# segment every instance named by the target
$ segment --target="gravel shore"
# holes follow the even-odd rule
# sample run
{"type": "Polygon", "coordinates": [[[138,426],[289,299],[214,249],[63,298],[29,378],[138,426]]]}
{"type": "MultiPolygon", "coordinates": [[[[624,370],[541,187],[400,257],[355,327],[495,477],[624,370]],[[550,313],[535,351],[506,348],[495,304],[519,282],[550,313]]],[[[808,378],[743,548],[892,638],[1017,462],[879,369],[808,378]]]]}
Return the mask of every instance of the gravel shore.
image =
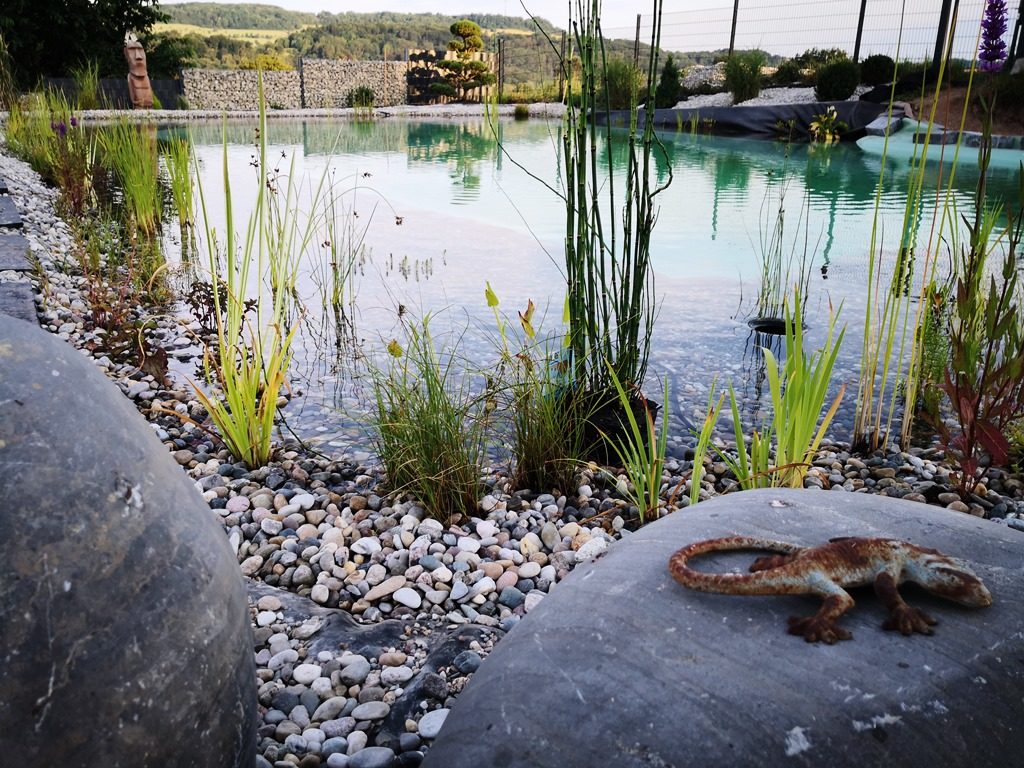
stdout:
{"type": "MultiPolygon", "coordinates": [[[[329,459],[307,452],[298,442],[286,441],[269,465],[251,470],[236,462],[201,428],[207,414],[183,382],[154,376],[111,359],[102,330],[91,326],[86,279],[78,271],[71,230],[54,212],[55,194],[22,161],[0,155],[0,169],[24,218],[24,233],[41,268],[34,277],[40,325],[86,353],[139,409],[220,522],[250,587],[261,718],[257,765],[364,768],[418,765],[444,721],[451,704],[490,649],[580,563],[599,557],[628,533],[636,514],[616,493],[619,477],[584,468],[573,489],[514,491],[500,469],[489,470],[476,515],[448,524],[431,519],[416,499],[388,495],[378,466],[353,460],[357,447],[329,459]]],[[[805,482],[809,491],[873,493],[942,506],[1024,530],[1024,484],[1017,475],[991,469],[975,497],[963,501],[951,488],[949,467],[939,449],[884,450],[863,457],[838,444],[821,450],[805,482]]],[[[152,314],[140,305],[131,313],[151,320],[150,341],[180,361],[196,355],[190,334],[199,324],[191,318],[152,314]]],[[[674,505],[684,506],[690,461],[669,460],[662,482],[674,505]]],[[[702,498],[728,490],[734,485],[724,464],[708,462],[702,498]]],[[[15,273],[0,273],[0,280],[27,279],[15,273]]]]}

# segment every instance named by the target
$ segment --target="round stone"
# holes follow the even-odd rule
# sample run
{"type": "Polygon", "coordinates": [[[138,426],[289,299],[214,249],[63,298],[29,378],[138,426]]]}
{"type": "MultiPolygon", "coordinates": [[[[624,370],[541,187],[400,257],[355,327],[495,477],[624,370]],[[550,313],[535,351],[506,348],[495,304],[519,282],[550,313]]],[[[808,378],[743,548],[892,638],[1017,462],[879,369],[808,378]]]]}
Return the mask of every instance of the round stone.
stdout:
{"type": "Polygon", "coordinates": [[[292,675],[295,682],[305,685],[308,685],[321,676],[322,670],[321,666],[314,664],[300,664],[294,668],[292,675]]]}
{"type": "Polygon", "coordinates": [[[369,701],[355,707],[350,715],[357,721],[364,720],[380,720],[387,716],[390,710],[390,706],[386,703],[382,701],[369,701]]]}
{"type": "Polygon", "coordinates": [[[410,608],[415,609],[419,608],[422,602],[422,599],[419,592],[409,587],[403,587],[395,592],[392,596],[395,601],[410,608]]]}
{"type": "Polygon", "coordinates": [[[426,713],[419,722],[418,732],[421,737],[427,739],[432,739],[436,738],[448,715],[450,710],[446,708],[442,708],[426,713]]]}
{"type": "Polygon", "coordinates": [[[226,765],[253,765],[257,741],[255,669],[249,607],[236,558],[221,527],[195,487],[142,416],[94,364],[74,348],[24,321],[0,315],[0,463],[6,469],[2,484],[8,503],[0,505],[0,583],[0,655],[0,754],[11,760],[42,766],[153,764],[207,768],[226,765]]]}

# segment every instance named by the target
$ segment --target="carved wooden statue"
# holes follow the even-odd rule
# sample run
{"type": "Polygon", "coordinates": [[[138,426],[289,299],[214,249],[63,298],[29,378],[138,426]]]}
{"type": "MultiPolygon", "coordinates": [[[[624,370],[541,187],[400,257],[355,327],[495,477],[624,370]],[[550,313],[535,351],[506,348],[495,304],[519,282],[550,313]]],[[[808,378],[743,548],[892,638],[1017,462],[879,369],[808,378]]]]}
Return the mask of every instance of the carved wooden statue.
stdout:
{"type": "Polygon", "coordinates": [[[124,54],[129,66],[128,82],[129,96],[133,108],[140,109],[152,108],[154,103],[152,87],[148,76],[145,52],[141,44],[133,33],[129,32],[125,35],[124,54]]]}

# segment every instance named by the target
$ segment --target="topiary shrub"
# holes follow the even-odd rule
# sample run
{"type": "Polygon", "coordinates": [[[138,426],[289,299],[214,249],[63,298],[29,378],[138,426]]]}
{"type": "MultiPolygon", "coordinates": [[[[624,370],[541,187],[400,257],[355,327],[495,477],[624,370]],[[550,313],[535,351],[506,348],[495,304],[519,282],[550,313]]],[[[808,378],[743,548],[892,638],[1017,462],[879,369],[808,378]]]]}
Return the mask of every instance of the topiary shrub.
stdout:
{"type": "Polygon", "coordinates": [[[673,108],[679,100],[681,88],[679,69],[671,53],[666,59],[655,94],[655,107],[660,108],[673,108]]]}
{"type": "Polygon", "coordinates": [[[875,54],[864,59],[860,66],[861,79],[863,83],[873,86],[891,83],[895,75],[895,61],[890,57],[883,54],[875,54]]]}
{"type": "Polygon", "coordinates": [[[798,62],[792,59],[787,59],[779,64],[773,76],[773,81],[776,85],[783,86],[787,86],[801,81],[803,75],[801,66],[798,62]]]}
{"type": "Polygon", "coordinates": [[[761,74],[761,69],[765,61],[765,55],[757,50],[743,53],[735,53],[726,61],[725,74],[725,81],[726,87],[733,96],[733,103],[739,103],[754,98],[759,95],[762,83],[761,74]]]}
{"type": "Polygon", "coordinates": [[[820,101],[840,101],[848,99],[855,91],[860,81],[858,65],[850,60],[840,60],[821,66],[817,71],[815,82],[815,98],[820,101]]]}

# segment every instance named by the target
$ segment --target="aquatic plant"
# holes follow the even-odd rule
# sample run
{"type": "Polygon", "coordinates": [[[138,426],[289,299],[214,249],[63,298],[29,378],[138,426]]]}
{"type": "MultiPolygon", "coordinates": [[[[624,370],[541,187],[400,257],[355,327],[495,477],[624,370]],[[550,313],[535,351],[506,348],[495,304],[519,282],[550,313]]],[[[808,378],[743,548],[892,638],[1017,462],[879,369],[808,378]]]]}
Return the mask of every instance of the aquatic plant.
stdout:
{"type": "Polygon", "coordinates": [[[830,105],[825,113],[816,115],[809,126],[809,134],[812,141],[829,144],[839,141],[841,134],[848,130],[848,125],[843,121],[839,119],[835,106],[830,105]]]}
{"type": "MultiPolygon", "coordinates": [[[[607,109],[604,128],[598,128],[591,113],[602,107],[598,97],[600,79],[608,65],[601,31],[599,0],[577,0],[570,22],[573,50],[561,61],[569,86],[565,128],[563,132],[563,198],[566,208],[565,269],[567,288],[570,380],[579,393],[587,392],[602,402],[614,398],[613,374],[627,392],[636,392],[642,384],[649,355],[654,320],[653,273],[650,263],[650,240],[656,217],[655,197],[671,183],[671,173],[660,187],[652,183],[651,157],[657,143],[652,119],[639,124],[636,101],[631,104],[626,136],[615,136],[607,109]],[[625,190],[620,190],[611,175],[601,177],[597,141],[598,134],[603,133],[607,167],[612,168],[613,142],[626,142],[625,190]],[[578,58],[580,69],[578,92],[570,75],[574,58],[578,58]]],[[[646,104],[652,104],[660,36],[661,0],[656,0],[650,53],[647,66],[646,104]]]]}
{"type": "MultiPolygon", "coordinates": [[[[704,474],[704,461],[714,433],[724,400],[724,392],[715,403],[715,395],[717,383],[717,378],[711,382],[703,423],[697,435],[697,440],[694,450],[690,480],[689,502],[691,506],[699,502],[702,478],[704,474]]],[[[742,432],[737,441],[738,446],[742,443],[742,432]]],[[[734,423],[739,422],[738,416],[734,423]]]]}
{"type": "MultiPolygon", "coordinates": [[[[927,241],[922,249],[917,237],[920,228],[926,162],[931,148],[933,128],[947,66],[950,62],[955,23],[950,28],[934,89],[931,109],[925,122],[923,141],[916,143],[906,194],[902,225],[893,251],[891,280],[883,286],[881,276],[885,270],[884,250],[880,235],[879,216],[889,137],[885,137],[869,247],[867,296],[853,439],[854,447],[873,449],[889,443],[901,394],[903,410],[899,441],[903,446],[908,444],[916,409],[922,374],[923,328],[928,322],[932,306],[927,294],[936,277],[936,243],[955,232],[953,187],[960,148],[959,141],[953,149],[952,167],[936,194],[936,203],[927,241]],[[918,250],[923,250],[922,265],[918,265],[918,250]],[[920,287],[913,289],[915,273],[920,287]]],[[[974,69],[972,64],[960,125],[961,135],[967,112],[974,69]]],[[[888,117],[891,121],[897,77],[893,77],[888,117]]],[[[902,19],[897,46],[897,59],[903,33],[902,19]]],[[[945,155],[945,144],[940,150],[945,155]]]]}
{"type": "Polygon", "coordinates": [[[168,174],[171,197],[179,222],[183,257],[187,258],[194,235],[195,223],[195,205],[191,169],[192,146],[187,139],[173,138],[165,145],[164,158],[168,174]]]}
{"type": "Polygon", "coordinates": [[[371,424],[375,449],[385,469],[388,487],[395,493],[410,493],[422,503],[428,515],[449,522],[457,515],[469,515],[475,511],[482,487],[481,468],[485,453],[490,391],[475,392],[472,374],[465,372],[455,359],[458,341],[446,344],[444,356],[437,351],[430,329],[431,316],[427,314],[418,323],[403,317],[404,345],[396,338],[387,344],[388,360],[387,365],[371,364],[374,410],[371,424]]]}
{"type": "Polygon", "coordinates": [[[129,228],[144,240],[154,241],[159,230],[162,208],[162,195],[159,180],[159,162],[155,127],[140,126],[121,119],[109,126],[98,135],[102,163],[113,171],[123,198],[123,208],[129,228]]]}
{"type": "Polygon", "coordinates": [[[515,344],[509,342],[511,331],[499,308],[499,298],[488,283],[485,292],[486,302],[494,313],[498,336],[495,343],[499,351],[499,362],[494,370],[495,390],[510,431],[509,440],[514,461],[513,482],[517,488],[568,490],[586,453],[584,426],[590,414],[582,410],[584,406],[567,384],[566,369],[562,357],[565,347],[553,336],[539,336],[535,322],[535,306],[531,300],[525,309],[517,313],[522,336],[515,344]]]}
{"type": "Polygon", "coordinates": [[[93,199],[93,172],[96,159],[96,143],[94,138],[86,134],[75,116],[70,116],[68,123],[56,122],[51,125],[54,136],[54,146],[51,161],[51,175],[59,190],[58,206],[65,215],[74,218],[81,217],[93,199]]]}
{"type": "Polygon", "coordinates": [[[609,367],[609,375],[614,386],[620,407],[624,413],[626,429],[619,435],[605,435],[618,457],[627,480],[625,494],[637,509],[641,524],[646,523],[647,519],[659,517],[662,504],[661,493],[668,433],[668,382],[666,378],[663,388],[662,425],[659,431],[655,424],[656,410],[641,394],[628,392],[617,377],[613,368],[609,367]],[[638,402],[640,406],[638,415],[633,408],[638,402]]]}
{"type": "Polygon", "coordinates": [[[192,386],[230,452],[249,467],[258,467],[269,461],[274,422],[281,390],[286,385],[292,343],[298,324],[287,327],[287,304],[283,291],[273,291],[269,299],[262,283],[268,281],[272,263],[277,263],[279,273],[294,262],[288,249],[294,244],[294,232],[300,225],[299,212],[289,203],[272,214],[271,188],[268,183],[265,105],[261,75],[258,88],[260,104],[256,202],[240,238],[234,219],[232,195],[228,171],[226,125],[222,145],[223,191],[225,207],[224,243],[220,242],[206,204],[206,193],[201,183],[197,185],[204,239],[209,262],[216,327],[215,346],[207,349],[203,361],[210,393],[196,382],[192,386]],[[247,306],[246,295],[253,277],[257,291],[255,324],[246,320],[247,306]]]}
{"type": "Polygon", "coordinates": [[[729,466],[744,489],[763,487],[800,487],[816,452],[838,408],[845,391],[844,383],[828,410],[822,415],[835,362],[845,334],[845,328],[835,334],[838,313],[830,313],[827,335],[822,347],[809,355],[805,351],[803,332],[803,310],[799,290],[795,290],[792,301],[785,304],[785,360],[781,367],[770,349],[763,349],[772,403],[772,419],[752,432],[749,453],[744,440],[742,423],[734,391],[730,385],[730,402],[738,455],[735,459],[720,449],[714,449],[729,466]]]}
{"type": "Polygon", "coordinates": [[[74,84],[76,105],[78,110],[89,110],[101,108],[101,101],[99,67],[97,61],[89,61],[71,70],[71,74],[74,84]]]}

